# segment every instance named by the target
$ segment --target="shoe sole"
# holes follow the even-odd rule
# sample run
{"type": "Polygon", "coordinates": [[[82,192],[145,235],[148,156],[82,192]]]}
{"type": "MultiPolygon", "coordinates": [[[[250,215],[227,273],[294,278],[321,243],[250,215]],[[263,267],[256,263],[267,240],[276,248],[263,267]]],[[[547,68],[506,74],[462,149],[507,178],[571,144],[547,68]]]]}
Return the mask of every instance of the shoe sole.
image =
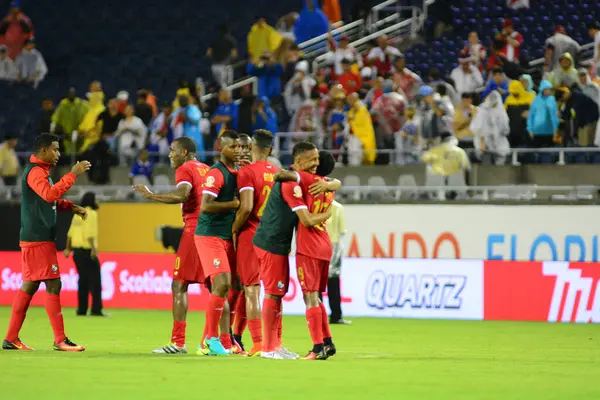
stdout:
{"type": "Polygon", "coordinates": [[[84,347],[68,348],[60,348],[54,347],[55,352],[56,351],[69,352],[81,352],[85,351],[85,349],[84,347]]]}

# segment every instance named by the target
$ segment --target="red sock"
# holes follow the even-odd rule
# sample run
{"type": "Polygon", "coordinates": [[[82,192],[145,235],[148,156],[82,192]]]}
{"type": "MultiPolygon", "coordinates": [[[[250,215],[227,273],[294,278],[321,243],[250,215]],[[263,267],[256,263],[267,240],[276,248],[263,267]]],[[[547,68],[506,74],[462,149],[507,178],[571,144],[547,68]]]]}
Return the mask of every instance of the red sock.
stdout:
{"type": "Polygon", "coordinates": [[[232,328],[234,324],[237,309],[236,311],[237,298],[239,297],[240,291],[231,288],[228,294],[227,300],[229,305],[230,305],[230,328],[232,328]]]}
{"type": "Polygon", "coordinates": [[[327,311],[325,305],[321,301],[320,306],[322,313],[322,325],[323,339],[328,338],[332,338],[332,336],[330,328],[328,321],[328,316],[327,311]]]}
{"type": "Polygon", "coordinates": [[[263,304],[262,313],[262,317],[264,325],[264,333],[263,350],[268,352],[272,351],[276,348],[277,334],[277,315],[278,301],[265,297],[263,304]]]}
{"type": "Polygon", "coordinates": [[[184,347],[186,340],[186,321],[174,321],[173,324],[172,334],[171,338],[171,342],[176,344],[179,347],[184,347]]]}
{"type": "Polygon", "coordinates": [[[212,338],[219,337],[219,322],[221,318],[223,311],[225,299],[217,296],[213,294],[210,294],[208,303],[206,311],[207,336],[209,339],[212,338]]]}
{"type": "Polygon", "coordinates": [[[232,348],[231,335],[227,333],[220,335],[220,339],[221,343],[226,350],[232,348]]]}
{"type": "Polygon", "coordinates": [[[60,299],[60,295],[54,294],[46,293],[46,297],[45,306],[46,311],[50,320],[55,339],[54,343],[58,344],[62,342],[66,337],[64,330],[64,323],[61,306],[60,299]]]}
{"type": "Polygon", "coordinates": [[[239,295],[236,302],[235,307],[235,312],[236,318],[234,326],[233,333],[236,335],[242,336],[247,324],[246,307],[246,299],[245,294],[242,290],[239,295]]]}
{"type": "Polygon", "coordinates": [[[277,344],[276,348],[282,346],[282,302],[278,302],[277,317],[277,344]]]}
{"type": "Polygon", "coordinates": [[[262,333],[261,320],[262,319],[259,318],[255,319],[251,319],[247,321],[253,344],[257,344],[262,342],[262,333]]]}
{"type": "Polygon", "coordinates": [[[13,302],[12,311],[8,331],[6,335],[6,340],[10,342],[14,342],[17,340],[21,328],[25,319],[27,310],[28,310],[32,297],[28,294],[21,290],[18,290],[13,302]]]}
{"type": "Polygon", "coordinates": [[[313,344],[323,344],[322,316],[322,312],[320,307],[312,307],[306,310],[306,317],[310,334],[313,344]]]}

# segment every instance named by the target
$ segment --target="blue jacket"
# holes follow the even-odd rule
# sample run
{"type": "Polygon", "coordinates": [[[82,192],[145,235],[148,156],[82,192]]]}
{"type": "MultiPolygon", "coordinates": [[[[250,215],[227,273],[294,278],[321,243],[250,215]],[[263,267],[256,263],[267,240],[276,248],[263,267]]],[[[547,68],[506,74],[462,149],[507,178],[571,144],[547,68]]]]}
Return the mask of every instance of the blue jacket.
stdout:
{"type": "MultiPolygon", "coordinates": [[[[185,109],[186,114],[189,120],[189,121],[183,123],[183,136],[188,137],[194,140],[198,153],[202,153],[205,150],[203,134],[200,129],[200,123],[202,116],[201,112],[197,106],[192,104],[193,105],[188,105],[185,109]]],[[[178,114],[184,110],[183,108],[178,108],[180,109],[175,110],[171,118],[177,118],[178,114]]],[[[201,159],[204,159],[202,155],[201,159]]]]}
{"type": "Polygon", "coordinates": [[[270,103],[268,97],[261,97],[258,102],[262,102],[265,104],[264,109],[267,119],[265,120],[260,113],[256,112],[255,115],[255,122],[252,126],[252,131],[259,129],[264,129],[268,130],[274,134],[278,133],[278,125],[277,116],[275,112],[270,108],[270,103]]]}
{"type": "Polygon", "coordinates": [[[303,0],[304,5],[299,17],[296,21],[294,28],[294,33],[296,37],[296,43],[300,44],[301,43],[316,37],[320,35],[325,34],[329,31],[329,22],[326,16],[319,7],[318,0],[312,0],[313,10],[309,10],[306,3],[306,0],[303,0]]]}
{"type": "Polygon", "coordinates": [[[499,89],[499,88],[504,90],[504,94],[499,91],[502,97],[502,101],[504,102],[508,96],[509,94],[508,82],[506,80],[502,81],[500,85],[497,85],[495,81],[491,80],[485,89],[482,93],[481,98],[482,102],[492,91],[499,89]]]}
{"type": "Polygon", "coordinates": [[[527,123],[527,131],[537,136],[546,135],[553,135],[559,127],[558,107],[554,95],[546,96],[542,94],[545,89],[551,89],[552,85],[549,81],[543,80],[540,84],[539,91],[530,108],[527,123]]]}
{"type": "MultiPolygon", "coordinates": [[[[228,126],[232,129],[237,129],[238,122],[239,106],[233,101],[227,104],[223,103],[219,103],[219,104],[213,116],[222,115],[227,115],[231,117],[231,122],[228,126]]],[[[216,125],[216,130],[218,134],[224,129],[223,122],[216,125]]]]}
{"type": "Polygon", "coordinates": [[[250,63],[247,66],[247,74],[258,77],[258,97],[265,97],[272,98],[281,96],[281,76],[283,73],[283,68],[281,64],[277,63],[271,66],[266,66],[260,67],[254,64],[250,63]]]}

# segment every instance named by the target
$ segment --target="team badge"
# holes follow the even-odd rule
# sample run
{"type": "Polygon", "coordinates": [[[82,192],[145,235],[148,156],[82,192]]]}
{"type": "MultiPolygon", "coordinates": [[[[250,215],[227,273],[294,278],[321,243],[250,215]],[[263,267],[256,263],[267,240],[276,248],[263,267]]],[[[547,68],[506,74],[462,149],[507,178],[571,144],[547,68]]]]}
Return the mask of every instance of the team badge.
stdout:
{"type": "Polygon", "coordinates": [[[302,191],[301,187],[297,186],[295,186],[293,192],[293,196],[299,198],[303,197],[302,196],[302,191]]]}
{"type": "Polygon", "coordinates": [[[221,262],[222,261],[218,258],[215,258],[213,261],[213,265],[218,268],[220,266],[221,262]]]}
{"type": "Polygon", "coordinates": [[[302,268],[298,268],[297,271],[297,275],[299,280],[302,282],[304,281],[304,275],[303,270],[302,268]]]}
{"type": "Polygon", "coordinates": [[[52,265],[51,268],[52,272],[57,273],[58,269],[58,266],[56,265],[52,265]]]}
{"type": "Polygon", "coordinates": [[[214,186],[215,180],[213,176],[208,176],[206,179],[204,186],[209,188],[214,186]]]}
{"type": "Polygon", "coordinates": [[[283,290],[285,286],[283,282],[282,281],[278,281],[277,286],[280,290],[283,290]]]}

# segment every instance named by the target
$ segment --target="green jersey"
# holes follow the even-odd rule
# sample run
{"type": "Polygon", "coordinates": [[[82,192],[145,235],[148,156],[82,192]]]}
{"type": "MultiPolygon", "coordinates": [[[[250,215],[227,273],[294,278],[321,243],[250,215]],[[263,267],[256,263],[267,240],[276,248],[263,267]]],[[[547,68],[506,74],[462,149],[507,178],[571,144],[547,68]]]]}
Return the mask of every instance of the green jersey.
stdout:
{"type": "MultiPolygon", "coordinates": [[[[21,218],[20,241],[25,242],[54,242],[56,239],[56,202],[48,202],[41,198],[27,183],[27,178],[31,170],[38,165],[30,162],[25,168],[21,178],[22,197],[21,200],[21,218]]],[[[53,185],[52,179],[48,176],[48,182],[53,185]]]]}

